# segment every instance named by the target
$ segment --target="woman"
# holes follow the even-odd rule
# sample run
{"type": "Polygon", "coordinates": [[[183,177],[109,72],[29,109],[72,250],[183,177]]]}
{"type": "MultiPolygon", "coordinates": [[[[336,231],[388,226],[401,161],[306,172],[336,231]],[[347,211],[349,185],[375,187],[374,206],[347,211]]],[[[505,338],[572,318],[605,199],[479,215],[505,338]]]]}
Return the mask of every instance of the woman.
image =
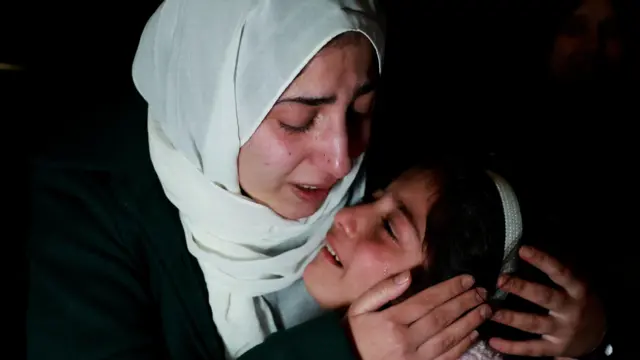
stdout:
{"type": "MultiPolygon", "coordinates": [[[[257,345],[252,356],[259,358],[341,359],[354,357],[347,335],[388,337],[390,329],[352,326],[348,333],[343,330],[341,319],[330,313],[308,322],[322,311],[306,292],[300,278],[304,268],[318,250],[337,210],[362,196],[361,160],[367,144],[375,84],[382,65],[383,37],[372,3],[355,1],[166,0],[149,21],[142,36],[133,68],[134,85],[143,97],[101,113],[104,123],[92,121],[65,139],[57,139],[68,147],[39,160],[34,172],[29,250],[28,358],[32,359],[246,359],[243,353],[257,345]],[[264,339],[278,329],[283,336],[264,339]]],[[[463,291],[450,284],[450,298],[463,291]]]]}
{"type": "MultiPolygon", "coordinates": [[[[398,291],[392,291],[386,298],[394,304],[407,300],[416,293],[461,274],[474,275],[476,290],[462,296],[477,308],[465,315],[461,310],[456,315],[471,318],[478,325],[491,316],[491,307],[482,303],[486,301],[499,310],[492,319],[497,322],[544,335],[553,342],[538,341],[538,353],[527,355],[582,356],[598,345],[604,331],[604,319],[598,304],[585,302],[584,285],[568,273],[558,274],[553,270],[560,265],[550,260],[551,268],[540,260],[544,254],[529,247],[523,247],[520,253],[523,259],[551,276],[560,290],[551,290],[539,285],[535,288],[536,294],[522,286],[524,282],[512,276],[523,266],[516,261],[523,228],[520,207],[515,193],[507,181],[495,174],[479,170],[445,167],[433,168],[415,167],[406,171],[389,185],[386,190],[377,192],[372,202],[342,209],[336,216],[334,225],[327,234],[326,245],[318,256],[305,268],[304,279],[308,290],[324,308],[350,308],[349,318],[359,311],[358,298],[393,273],[412,268],[412,282],[398,298],[398,291]],[[537,323],[543,331],[512,322],[513,317],[522,316],[512,310],[517,304],[502,301],[506,295],[502,290],[516,294],[552,311],[550,316],[537,316],[537,323]],[[590,319],[582,319],[582,329],[572,326],[570,319],[581,311],[600,313],[590,319]],[[558,302],[566,304],[565,308],[556,308],[558,302]],[[550,291],[550,296],[539,296],[550,291]]],[[[517,340],[523,335],[516,330],[488,323],[472,333],[449,334],[465,339],[446,353],[447,358],[478,359],[502,358],[482,340],[465,353],[466,348],[479,336],[491,343],[494,348],[509,352],[509,345],[518,343],[498,338],[517,340]]],[[[444,331],[426,343],[426,347],[436,346],[437,337],[446,336],[444,331]]],[[[424,324],[420,327],[427,332],[435,330],[434,324],[424,324]]]]}

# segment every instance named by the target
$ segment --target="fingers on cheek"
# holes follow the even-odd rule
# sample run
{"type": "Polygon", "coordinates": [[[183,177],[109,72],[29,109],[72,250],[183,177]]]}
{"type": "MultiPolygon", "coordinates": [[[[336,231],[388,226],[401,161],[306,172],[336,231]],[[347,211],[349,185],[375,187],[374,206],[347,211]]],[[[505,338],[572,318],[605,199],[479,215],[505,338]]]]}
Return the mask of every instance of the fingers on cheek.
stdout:
{"type": "Polygon", "coordinates": [[[522,249],[522,253],[524,258],[535,264],[542,264],[549,261],[548,260],[547,255],[543,253],[532,248],[526,248],[522,249]],[[529,254],[526,250],[530,250],[529,254]]]}
{"type": "Polygon", "coordinates": [[[492,311],[490,305],[484,304],[479,306],[468,314],[458,320],[457,324],[463,327],[465,331],[470,332],[479,326],[492,316],[492,311]]]}
{"type": "Polygon", "coordinates": [[[459,334],[452,334],[449,332],[442,332],[423,345],[418,348],[419,352],[429,353],[432,356],[438,354],[442,354],[447,352],[457,344],[461,341],[459,334]]]}
{"type": "Polygon", "coordinates": [[[514,321],[513,320],[513,313],[510,311],[504,310],[500,310],[496,312],[492,318],[492,321],[507,325],[512,325],[514,321]]]}
{"type": "Polygon", "coordinates": [[[539,268],[552,269],[557,269],[560,265],[557,260],[551,257],[547,254],[536,249],[527,246],[523,246],[520,251],[522,258],[533,265],[539,268]]]}
{"type": "Polygon", "coordinates": [[[562,297],[559,293],[552,289],[547,287],[539,287],[534,294],[535,298],[531,300],[544,307],[556,309],[562,307],[564,301],[562,297]]]}
{"type": "Polygon", "coordinates": [[[479,307],[477,311],[478,320],[476,320],[480,323],[481,323],[490,318],[491,318],[492,314],[492,310],[490,306],[485,304],[479,307]]]}
{"type": "Polygon", "coordinates": [[[477,340],[479,332],[475,331],[468,335],[464,339],[454,346],[444,354],[437,358],[439,360],[456,360],[460,359],[463,355],[473,344],[477,340]]]}
{"type": "Polygon", "coordinates": [[[555,276],[555,277],[566,278],[573,278],[574,276],[570,268],[559,263],[553,263],[551,274],[555,276]]]}
{"type": "Polygon", "coordinates": [[[525,282],[517,278],[509,276],[504,276],[500,278],[502,283],[499,283],[499,288],[504,291],[516,294],[521,294],[525,287],[525,282]]]}
{"type": "Polygon", "coordinates": [[[389,339],[390,343],[395,345],[402,349],[402,353],[408,352],[412,347],[408,341],[409,337],[406,328],[402,327],[395,323],[389,322],[388,324],[387,333],[390,334],[389,339]]]}
{"type": "Polygon", "coordinates": [[[489,346],[501,353],[508,354],[516,354],[525,355],[522,353],[525,349],[517,347],[518,343],[506,340],[499,338],[491,338],[489,341],[489,346]]]}
{"type": "Polygon", "coordinates": [[[509,351],[508,343],[504,340],[499,338],[491,338],[489,341],[489,345],[494,349],[500,352],[508,353],[509,351]]]}
{"type": "Polygon", "coordinates": [[[557,349],[553,348],[548,341],[542,340],[511,341],[498,338],[491,338],[489,341],[489,346],[501,353],[532,357],[548,356],[553,353],[557,353],[557,349]]]}
{"type": "Polygon", "coordinates": [[[587,297],[588,291],[586,283],[582,281],[578,281],[576,285],[571,289],[573,297],[576,299],[581,300],[585,299],[587,297]]]}
{"type": "Polygon", "coordinates": [[[551,317],[539,315],[519,313],[513,312],[514,311],[501,310],[494,316],[493,320],[497,322],[523,330],[528,332],[540,334],[549,334],[554,332],[556,327],[555,322],[551,317]]]}
{"type": "Polygon", "coordinates": [[[533,284],[521,279],[509,277],[500,288],[502,290],[516,295],[549,309],[556,310],[564,306],[567,298],[560,292],[549,287],[538,284],[533,284]]]}

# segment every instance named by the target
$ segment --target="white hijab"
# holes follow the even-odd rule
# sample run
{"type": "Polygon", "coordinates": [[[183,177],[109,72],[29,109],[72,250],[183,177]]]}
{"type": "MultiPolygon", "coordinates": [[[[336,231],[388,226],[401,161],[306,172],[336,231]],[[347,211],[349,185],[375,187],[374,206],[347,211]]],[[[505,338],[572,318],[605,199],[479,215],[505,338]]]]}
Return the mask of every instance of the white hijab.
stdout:
{"type": "Polygon", "coordinates": [[[336,212],[351,200],[356,201],[363,195],[362,176],[357,176],[362,160],[360,156],[351,172],[334,187],[320,209],[308,218],[297,221],[283,219],[271,210],[242,196],[238,180],[237,159],[240,147],[251,137],[275,102],[311,58],[335,36],[350,31],[357,31],[365,35],[375,47],[381,70],[383,49],[383,33],[375,18],[375,9],[371,1],[343,0],[165,0],[146,25],[133,65],[133,76],[136,87],[149,104],[149,136],[151,159],[168,198],[179,210],[189,251],[198,261],[205,277],[214,322],[225,344],[228,358],[236,358],[276,330],[271,311],[262,296],[286,288],[301,277],[301,273],[320,247],[336,212]],[[274,246],[282,250],[273,255],[274,246]]]}

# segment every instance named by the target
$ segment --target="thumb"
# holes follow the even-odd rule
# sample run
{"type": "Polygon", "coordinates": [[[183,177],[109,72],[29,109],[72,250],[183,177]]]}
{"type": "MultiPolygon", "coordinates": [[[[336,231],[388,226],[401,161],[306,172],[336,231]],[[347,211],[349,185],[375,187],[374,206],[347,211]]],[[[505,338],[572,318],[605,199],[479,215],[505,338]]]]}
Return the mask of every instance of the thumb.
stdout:
{"type": "Polygon", "coordinates": [[[368,290],[352,303],[348,311],[347,316],[356,316],[364,313],[376,311],[384,305],[400,296],[409,286],[411,278],[410,273],[407,271],[384,280],[374,286],[368,290]]]}

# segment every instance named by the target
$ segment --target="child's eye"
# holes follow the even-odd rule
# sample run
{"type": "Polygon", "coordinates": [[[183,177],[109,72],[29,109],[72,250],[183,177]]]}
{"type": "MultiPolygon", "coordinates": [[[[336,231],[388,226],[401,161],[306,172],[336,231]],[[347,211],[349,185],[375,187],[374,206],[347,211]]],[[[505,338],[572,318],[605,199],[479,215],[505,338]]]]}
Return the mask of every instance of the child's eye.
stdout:
{"type": "Polygon", "coordinates": [[[383,220],[383,226],[385,230],[393,239],[397,241],[397,239],[394,233],[389,220],[386,218],[384,219],[383,220]]]}

